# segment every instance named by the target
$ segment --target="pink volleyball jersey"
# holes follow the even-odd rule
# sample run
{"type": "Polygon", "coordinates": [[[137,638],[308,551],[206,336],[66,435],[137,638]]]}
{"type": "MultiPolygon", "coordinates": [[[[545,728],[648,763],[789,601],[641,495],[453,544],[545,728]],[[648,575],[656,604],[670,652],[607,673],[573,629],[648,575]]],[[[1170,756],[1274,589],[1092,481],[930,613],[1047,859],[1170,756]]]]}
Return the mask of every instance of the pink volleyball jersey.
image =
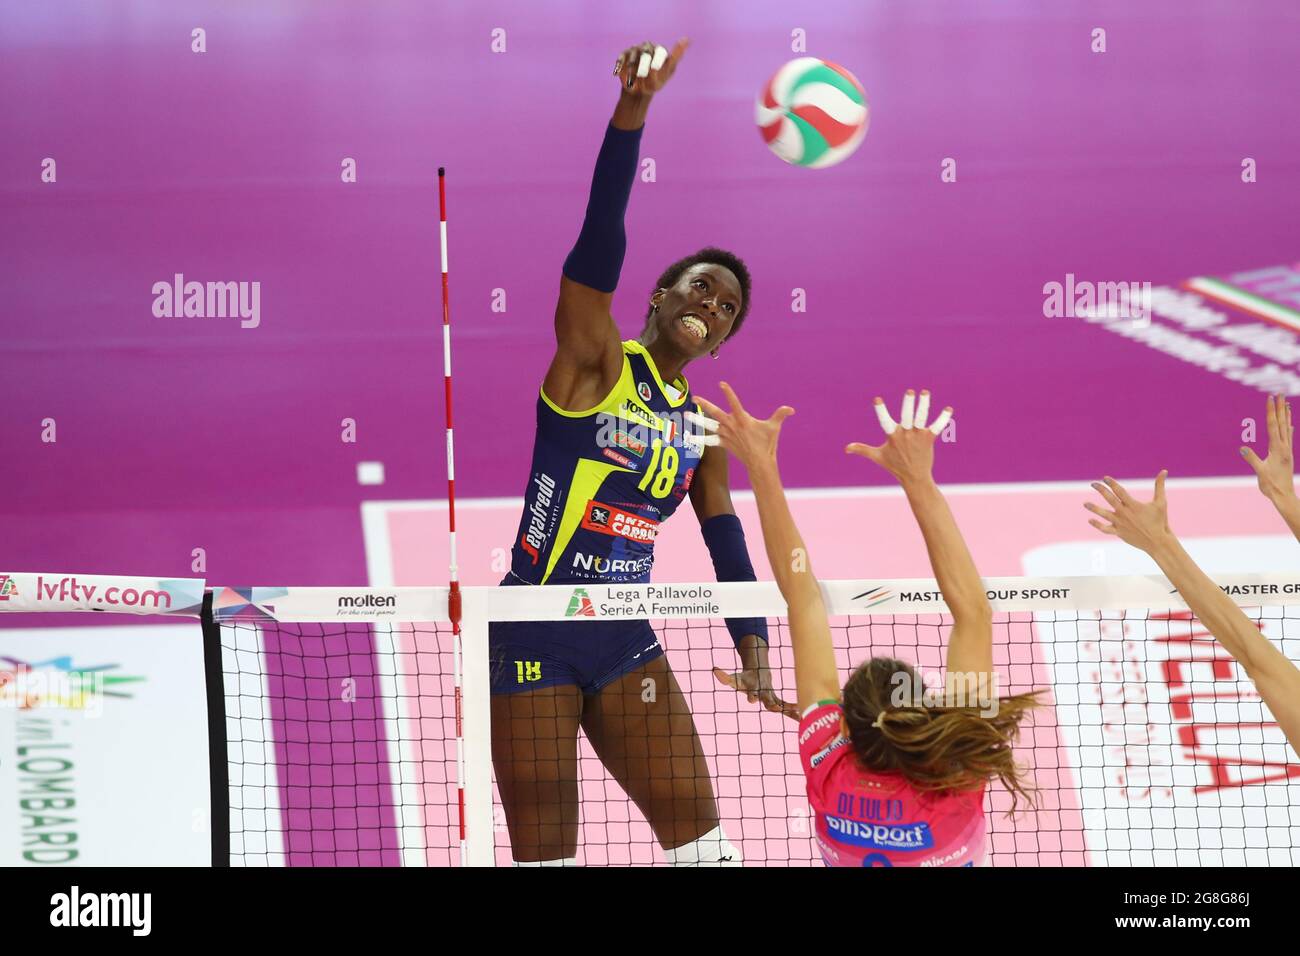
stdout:
{"type": "Polygon", "coordinates": [[[825,700],[804,713],[799,726],[799,754],[807,781],[807,793],[815,816],[816,840],[827,866],[937,866],[954,867],[983,865],[985,850],[984,789],[940,796],[920,794],[898,773],[879,774],[863,769],[855,756],[849,739],[841,733],[842,710],[837,702],[825,700]]]}

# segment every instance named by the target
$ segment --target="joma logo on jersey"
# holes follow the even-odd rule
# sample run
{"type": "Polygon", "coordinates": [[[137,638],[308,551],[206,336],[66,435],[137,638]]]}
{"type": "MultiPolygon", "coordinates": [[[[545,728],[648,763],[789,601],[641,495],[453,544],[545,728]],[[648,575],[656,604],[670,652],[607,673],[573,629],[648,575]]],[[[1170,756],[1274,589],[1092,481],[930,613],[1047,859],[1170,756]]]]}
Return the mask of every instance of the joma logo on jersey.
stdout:
{"type": "Polygon", "coordinates": [[[517,669],[517,683],[535,682],[541,679],[541,661],[515,661],[517,669]]]}
{"type": "Polygon", "coordinates": [[[610,574],[639,574],[649,571],[652,564],[652,557],[648,555],[634,559],[611,559],[603,556],[574,553],[573,568],[596,572],[601,575],[610,574]]]}
{"type": "Polygon", "coordinates": [[[536,565],[539,560],[539,552],[547,540],[546,521],[551,509],[555,487],[555,481],[548,474],[538,474],[533,477],[537,490],[537,495],[529,509],[529,524],[521,539],[521,546],[532,558],[532,564],[536,565]]]}
{"type": "Polygon", "coordinates": [[[663,430],[660,419],[654,413],[640,405],[625,399],[620,407],[621,417],[637,421],[655,431],[663,430]]]}

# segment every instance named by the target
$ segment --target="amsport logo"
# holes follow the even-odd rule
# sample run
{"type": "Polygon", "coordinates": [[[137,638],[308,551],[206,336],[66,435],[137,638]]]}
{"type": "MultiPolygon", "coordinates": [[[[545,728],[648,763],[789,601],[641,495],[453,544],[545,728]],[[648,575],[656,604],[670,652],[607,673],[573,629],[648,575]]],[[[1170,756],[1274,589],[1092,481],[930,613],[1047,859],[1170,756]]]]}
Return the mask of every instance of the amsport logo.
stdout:
{"type": "Polygon", "coordinates": [[[908,852],[934,848],[934,837],[927,822],[906,823],[898,825],[871,824],[826,814],[825,819],[829,835],[840,842],[865,848],[908,852]]]}

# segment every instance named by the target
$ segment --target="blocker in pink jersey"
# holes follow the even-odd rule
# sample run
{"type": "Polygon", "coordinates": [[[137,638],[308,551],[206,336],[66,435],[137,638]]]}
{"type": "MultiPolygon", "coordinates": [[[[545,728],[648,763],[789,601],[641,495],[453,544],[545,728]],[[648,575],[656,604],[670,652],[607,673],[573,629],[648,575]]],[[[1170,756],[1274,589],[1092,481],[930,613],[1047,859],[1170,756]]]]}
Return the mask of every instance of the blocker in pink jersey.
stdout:
{"type": "Polygon", "coordinates": [[[803,714],[799,727],[800,762],[806,776],[808,797],[814,813],[817,845],[827,866],[975,866],[984,864],[985,846],[984,788],[936,796],[920,793],[899,773],[874,773],[862,767],[854,754],[851,739],[842,732],[843,710],[836,700],[818,702],[803,714]]]}
{"type": "Polygon", "coordinates": [[[1012,813],[1019,797],[1034,801],[1029,771],[1015,762],[1013,749],[1023,720],[1040,703],[1038,690],[999,698],[993,660],[992,609],[985,586],[933,474],[934,442],[951,419],[951,407],[928,425],[929,391],[905,393],[900,422],[894,422],[878,396],[873,403],[887,440],[881,447],[849,442],[845,451],[873,460],[899,480],[921,532],[952,623],[947,635],[942,698],[934,701],[913,663],[878,654],[861,663],[842,684],[825,601],[787,502],[775,459],[781,424],[794,410],[785,405],[764,422],[748,414],[729,385],[720,383],[731,411],[695,397],[708,418],[697,423],[746,465],[757,503],[769,562],[786,603],[800,713],[798,744],[821,855],[830,866],[979,866],[985,860],[985,796],[989,780],[998,780],[1012,795],[1012,813]]]}

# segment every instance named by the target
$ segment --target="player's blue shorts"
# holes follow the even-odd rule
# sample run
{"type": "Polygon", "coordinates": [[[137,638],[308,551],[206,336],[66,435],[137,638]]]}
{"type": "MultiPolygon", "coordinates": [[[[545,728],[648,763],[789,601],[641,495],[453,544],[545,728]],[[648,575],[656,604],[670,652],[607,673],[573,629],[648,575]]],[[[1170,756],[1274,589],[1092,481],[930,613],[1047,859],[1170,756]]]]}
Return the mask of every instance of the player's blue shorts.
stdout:
{"type": "MultiPolygon", "coordinates": [[[[610,683],[662,656],[664,652],[654,631],[646,620],[604,621],[491,622],[489,626],[489,654],[492,695],[510,694],[557,686],[577,685],[584,695],[597,693],[610,683]]],[[[503,585],[516,582],[508,575],[503,585]]]]}

